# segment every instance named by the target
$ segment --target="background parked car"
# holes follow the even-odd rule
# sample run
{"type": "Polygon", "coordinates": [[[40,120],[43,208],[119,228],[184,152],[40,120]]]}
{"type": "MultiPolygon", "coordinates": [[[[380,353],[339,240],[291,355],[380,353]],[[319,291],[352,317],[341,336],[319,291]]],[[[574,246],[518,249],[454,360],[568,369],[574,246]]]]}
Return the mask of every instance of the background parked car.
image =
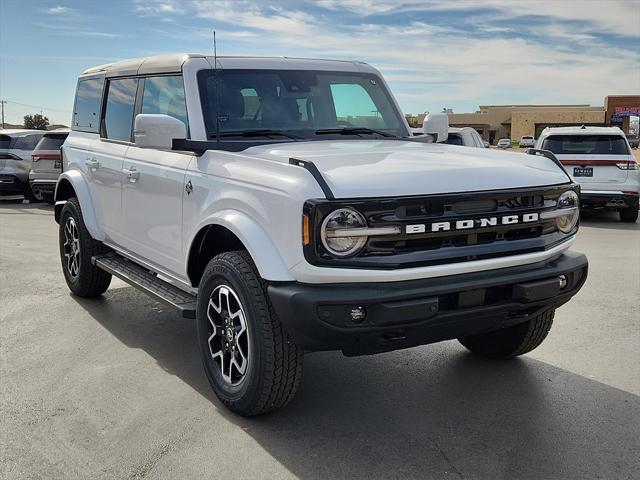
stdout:
{"type": "Polygon", "coordinates": [[[626,134],[626,137],[629,143],[632,148],[638,148],[640,145],[640,136],[633,134],[626,134]]]}
{"type": "Polygon", "coordinates": [[[573,180],[581,185],[580,198],[581,209],[601,209],[618,211],[622,222],[635,222],[638,216],[640,189],[640,167],[630,149],[625,135],[619,127],[575,127],[546,128],[538,139],[537,148],[552,151],[573,180]]]}
{"type": "Polygon", "coordinates": [[[511,140],[507,138],[503,138],[498,141],[497,146],[500,148],[506,149],[507,148],[511,148],[511,140]]]}
{"type": "Polygon", "coordinates": [[[12,195],[21,194],[31,201],[42,200],[41,196],[34,194],[31,189],[29,183],[29,173],[31,166],[31,154],[45,132],[40,130],[14,129],[4,129],[0,131],[0,195],[12,195]]]}
{"type": "Polygon", "coordinates": [[[29,182],[32,190],[36,195],[40,194],[43,200],[52,205],[54,204],[54,196],[55,188],[58,177],[62,170],[62,164],[60,148],[66,139],[69,133],[69,129],[60,129],[45,133],[36,146],[32,154],[31,170],[29,173],[29,182]]]}
{"type": "Polygon", "coordinates": [[[522,136],[519,143],[519,147],[522,148],[533,148],[535,145],[535,140],[533,136],[529,135],[524,135],[526,136],[522,136]]]}
{"type": "Polygon", "coordinates": [[[448,133],[448,137],[445,143],[449,144],[479,148],[485,148],[485,144],[479,133],[474,129],[470,127],[454,128],[456,127],[449,127],[448,133]]]}

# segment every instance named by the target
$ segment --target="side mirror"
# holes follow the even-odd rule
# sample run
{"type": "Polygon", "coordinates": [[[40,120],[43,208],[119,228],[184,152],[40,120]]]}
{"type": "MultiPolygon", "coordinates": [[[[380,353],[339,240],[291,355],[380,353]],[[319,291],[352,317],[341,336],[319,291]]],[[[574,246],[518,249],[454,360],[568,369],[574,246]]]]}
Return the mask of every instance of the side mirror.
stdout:
{"type": "Polygon", "coordinates": [[[449,125],[448,119],[448,115],[443,113],[430,113],[425,118],[423,122],[423,131],[425,135],[432,135],[437,143],[443,142],[447,141],[449,125]]]}
{"type": "Polygon", "coordinates": [[[488,141],[484,140],[483,143],[485,148],[490,148],[490,143],[488,141]]]}
{"type": "Polygon", "coordinates": [[[134,137],[135,145],[141,148],[147,148],[171,150],[174,139],[182,139],[186,138],[186,127],[183,122],[171,116],[162,114],[140,114],[136,116],[134,126],[134,137]]]}

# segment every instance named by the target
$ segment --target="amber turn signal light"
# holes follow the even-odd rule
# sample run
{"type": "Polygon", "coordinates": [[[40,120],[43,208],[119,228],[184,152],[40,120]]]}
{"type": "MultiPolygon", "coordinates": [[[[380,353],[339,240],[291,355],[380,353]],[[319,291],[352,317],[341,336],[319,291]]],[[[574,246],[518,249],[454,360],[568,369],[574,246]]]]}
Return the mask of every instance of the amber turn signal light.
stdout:
{"type": "Polygon", "coordinates": [[[303,216],[302,229],[302,237],[303,245],[306,246],[310,244],[310,220],[308,215],[304,214],[303,216]]]}

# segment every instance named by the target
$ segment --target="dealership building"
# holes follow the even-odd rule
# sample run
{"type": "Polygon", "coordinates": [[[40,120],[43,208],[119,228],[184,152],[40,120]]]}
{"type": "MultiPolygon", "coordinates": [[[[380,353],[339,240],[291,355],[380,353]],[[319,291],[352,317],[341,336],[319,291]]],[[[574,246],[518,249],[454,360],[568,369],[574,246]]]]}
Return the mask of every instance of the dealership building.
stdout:
{"type": "Polygon", "coordinates": [[[631,116],[640,116],[640,95],[617,95],[605,97],[604,106],[593,106],[586,104],[552,105],[481,105],[476,113],[448,113],[450,127],[458,127],[469,126],[475,129],[487,140],[494,144],[501,138],[519,139],[525,135],[532,135],[537,139],[544,128],[550,127],[580,125],[593,126],[618,126],[628,133],[631,116]]]}

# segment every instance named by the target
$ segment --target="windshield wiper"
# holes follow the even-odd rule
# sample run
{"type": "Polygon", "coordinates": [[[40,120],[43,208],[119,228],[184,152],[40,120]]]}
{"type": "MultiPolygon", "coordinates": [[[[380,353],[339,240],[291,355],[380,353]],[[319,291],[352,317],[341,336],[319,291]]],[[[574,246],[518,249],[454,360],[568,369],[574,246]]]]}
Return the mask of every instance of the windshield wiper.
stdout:
{"type": "Polygon", "coordinates": [[[320,129],[315,131],[315,135],[330,134],[339,134],[343,135],[356,134],[377,134],[381,136],[388,137],[395,137],[396,135],[386,132],[379,130],[369,128],[365,127],[345,127],[341,128],[334,128],[320,129]]]}
{"type": "MultiPolygon", "coordinates": [[[[219,133],[219,137],[238,136],[246,137],[273,136],[280,136],[288,138],[294,140],[300,140],[304,137],[295,136],[291,134],[279,130],[263,129],[244,129],[246,130],[227,131],[223,131],[219,133]]],[[[209,135],[214,138],[216,137],[216,134],[209,135]]]]}

